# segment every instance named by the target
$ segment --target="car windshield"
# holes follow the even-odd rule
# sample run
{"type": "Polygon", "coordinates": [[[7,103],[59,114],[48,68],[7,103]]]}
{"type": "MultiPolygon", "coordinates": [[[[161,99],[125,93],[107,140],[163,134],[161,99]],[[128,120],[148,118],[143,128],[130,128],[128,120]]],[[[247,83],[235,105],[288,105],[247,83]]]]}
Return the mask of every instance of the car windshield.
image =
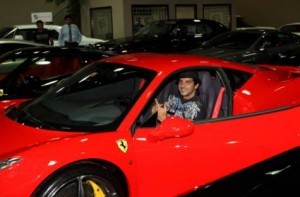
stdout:
{"type": "Polygon", "coordinates": [[[35,66],[36,69],[38,67],[42,69],[45,65],[50,64],[50,62],[47,51],[35,51],[27,50],[29,51],[23,50],[19,51],[18,49],[18,51],[6,53],[0,57],[0,80],[4,79],[7,75],[17,70],[24,75],[28,75],[30,74],[28,68],[30,64],[32,69],[35,66]],[[26,67],[22,67],[23,63],[24,64],[28,65],[26,67]],[[28,71],[24,70],[27,69],[28,71]]]}
{"type": "Polygon", "coordinates": [[[15,28],[12,27],[3,27],[1,28],[0,29],[0,38],[5,38],[3,37],[15,28]]]}
{"type": "Polygon", "coordinates": [[[177,23],[173,22],[157,21],[152,23],[151,23],[142,28],[136,33],[135,32],[135,36],[143,36],[148,35],[146,36],[161,35],[168,35],[172,30],[175,26],[176,24],[177,23]]]}
{"type": "Polygon", "coordinates": [[[50,89],[47,93],[30,103],[22,105],[18,108],[10,108],[7,112],[8,117],[22,124],[30,126],[48,129],[70,131],[91,131],[95,130],[100,131],[102,130],[111,131],[115,130],[126,115],[142,92],[154,77],[156,72],[146,69],[139,68],[127,65],[111,63],[96,63],[88,66],[76,73],[71,77],[62,81],[56,86],[50,89]]]}
{"type": "Polygon", "coordinates": [[[259,39],[260,35],[260,34],[244,32],[229,32],[231,33],[226,33],[216,37],[211,40],[207,42],[203,45],[203,48],[215,48],[232,49],[236,49],[240,50],[249,48],[250,47],[259,39]]]}

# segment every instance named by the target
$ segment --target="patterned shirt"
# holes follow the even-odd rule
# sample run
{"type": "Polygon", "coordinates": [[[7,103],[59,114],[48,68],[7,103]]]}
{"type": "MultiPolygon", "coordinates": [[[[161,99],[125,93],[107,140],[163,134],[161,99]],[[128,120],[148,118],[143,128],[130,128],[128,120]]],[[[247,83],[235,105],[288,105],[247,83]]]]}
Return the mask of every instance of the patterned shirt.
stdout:
{"type": "Polygon", "coordinates": [[[202,102],[201,101],[200,97],[196,96],[191,99],[187,100],[185,100],[180,96],[174,95],[170,95],[168,98],[168,115],[172,115],[191,120],[196,120],[205,119],[206,115],[206,113],[202,102]]]}
{"type": "Polygon", "coordinates": [[[31,39],[35,42],[48,45],[50,44],[49,42],[50,38],[54,37],[53,36],[52,32],[50,30],[44,29],[45,30],[41,32],[37,31],[34,31],[32,34],[32,35],[31,39]]]}

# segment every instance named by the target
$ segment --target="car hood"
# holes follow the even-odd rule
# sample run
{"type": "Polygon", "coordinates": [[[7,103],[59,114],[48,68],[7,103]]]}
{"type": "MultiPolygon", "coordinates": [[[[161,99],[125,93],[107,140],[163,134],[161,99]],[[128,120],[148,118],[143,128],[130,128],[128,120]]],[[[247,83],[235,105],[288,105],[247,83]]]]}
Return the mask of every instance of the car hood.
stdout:
{"type": "Polygon", "coordinates": [[[10,119],[2,112],[0,113],[1,129],[1,135],[0,142],[1,146],[0,153],[0,157],[1,159],[5,158],[9,156],[18,154],[23,151],[39,146],[43,144],[50,143],[54,141],[63,140],[73,137],[85,134],[84,132],[65,132],[49,130],[35,128],[27,126],[17,123],[10,119]]]}
{"type": "Polygon", "coordinates": [[[0,113],[4,112],[3,111],[11,106],[15,105],[15,106],[19,105],[19,104],[24,102],[30,99],[10,99],[8,100],[0,100],[0,113]]]}

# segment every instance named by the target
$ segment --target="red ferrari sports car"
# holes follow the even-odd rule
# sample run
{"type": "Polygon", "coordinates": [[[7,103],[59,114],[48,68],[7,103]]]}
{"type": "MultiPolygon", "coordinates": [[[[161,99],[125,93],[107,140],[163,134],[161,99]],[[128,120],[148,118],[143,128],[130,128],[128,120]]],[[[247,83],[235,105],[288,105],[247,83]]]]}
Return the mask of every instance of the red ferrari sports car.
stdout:
{"type": "Polygon", "coordinates": [[[30,196],[34,197],[47,196],[144,196],[174,196],[185,193],[279,154],[300,144],[300,127],[299,123],[300,111],[300,80],[296,69],[290,70],[283,68],[279,70],[267,67],[243,65],[222,60],[193,56],[140,53],[116,56],[103,59],[80,70],[70,77],[63,80],[37,99],[13,105],[0,114],[1,133],[0,174],[0,196],[30,196]],[[202,120],[192,121],[174,116],[169,116],[159,124],[151,109],[156,98],[163,103],[169,93],[177,90],[176,79],[179,74],[186,71],[196,72],[202,82],[198,90],[207,112],[207,117],[202,120]]]}

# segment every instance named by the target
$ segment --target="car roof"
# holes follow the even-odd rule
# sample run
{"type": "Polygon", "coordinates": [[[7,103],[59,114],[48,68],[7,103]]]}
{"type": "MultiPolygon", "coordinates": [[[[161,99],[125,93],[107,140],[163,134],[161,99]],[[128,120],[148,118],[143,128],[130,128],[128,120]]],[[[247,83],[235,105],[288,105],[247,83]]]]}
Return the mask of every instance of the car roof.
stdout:
{"type": "Polygon", "coordinates": [[[0,44],[5,43],[15,43],[26,44],[34,46],[48,46],[46,45],[30,41],[25,40],[13,39],[0,39],[0,44]]]}
{"type": "Polygon", "coordinates": [[[113,56],[114,54],[109,53],[95,49],[79,47],[77,48],[70,48],[62,46],[53,46],[46,45],[42,46],[35,46],[23,48],[16,49],[11,51],[5,54],[9,54],[19,52],[32,52],[30,51],[39,52],[44,52],[46,51],[51,53],[52,52],[58,52],[60,53],[64,51],[70,53],[70,51],[76,53],[74,52],[81,53],[90,53],[107,55],[109,58],[109,56],[113,56]]]}
{"type": "Polygon", "coordinates": [[[300,25],[300,22],[295,22],[291,23],[288,23],[281,26],[281,27],[285,26],[296,25],[300,25]]]}
{"type": "Polygon", "coordinates": [[[254,29],[240,29],[232,31],[230,32],[243,32],[256,33],[263,34],[271,32],[279,32],[279,30],[275,29],[270,29],[260,28],[256,28],[254,29]]]}
{"type": "MultiPolygon", "coordinates": [[[[36,24],[21,24],[17,25],[15,25],[11,26],[19,29],[30,29],[37,28],[36,24]]],[[[62,28],[62,26],[49,24],[44,24],[44,28],[53,29],[54,29],[58,30],[62,28]]]]}
{"type": "Polygon", "coordinates": [[[222,24],[218,22],[213,20],[207,19],[199,19],[195,18],[197,19],[189,18],[191,19],[168,19],[156,21],[153,22],[160,22],[175,23],[195,23],[193,22],[197,23],[206,22],[211,23],[222,24]]]}
{"type": "Polygon", "coordinates": [[[183,19],[171,19],[159,20],[162,21],[175,21],[179,22],[190,21],[198,22],[203,21],[212,21],[216,22],[216,21],[208,19],[192,18],[189,19],[187,18],[183,19]]]}
{"type": "Polygon", "coordinates": [[[172,54],[150,53],[131,53],[127,54],[119,55],[101,60],[100,61],[108,62],[112,62],[131,65],[151,69],[157,72],[166,71],[166,73],[172,72],[178,69],[183,69],[187,67],[187,65],[193,66],[214,67],[222,66],[230,68],[238,68],[245,71],[251,72],[252,73],[259,68],[252,66],[244,64],[235,63],[211,57],[206,57],[194,55],[178,54],[172,54]]]}

